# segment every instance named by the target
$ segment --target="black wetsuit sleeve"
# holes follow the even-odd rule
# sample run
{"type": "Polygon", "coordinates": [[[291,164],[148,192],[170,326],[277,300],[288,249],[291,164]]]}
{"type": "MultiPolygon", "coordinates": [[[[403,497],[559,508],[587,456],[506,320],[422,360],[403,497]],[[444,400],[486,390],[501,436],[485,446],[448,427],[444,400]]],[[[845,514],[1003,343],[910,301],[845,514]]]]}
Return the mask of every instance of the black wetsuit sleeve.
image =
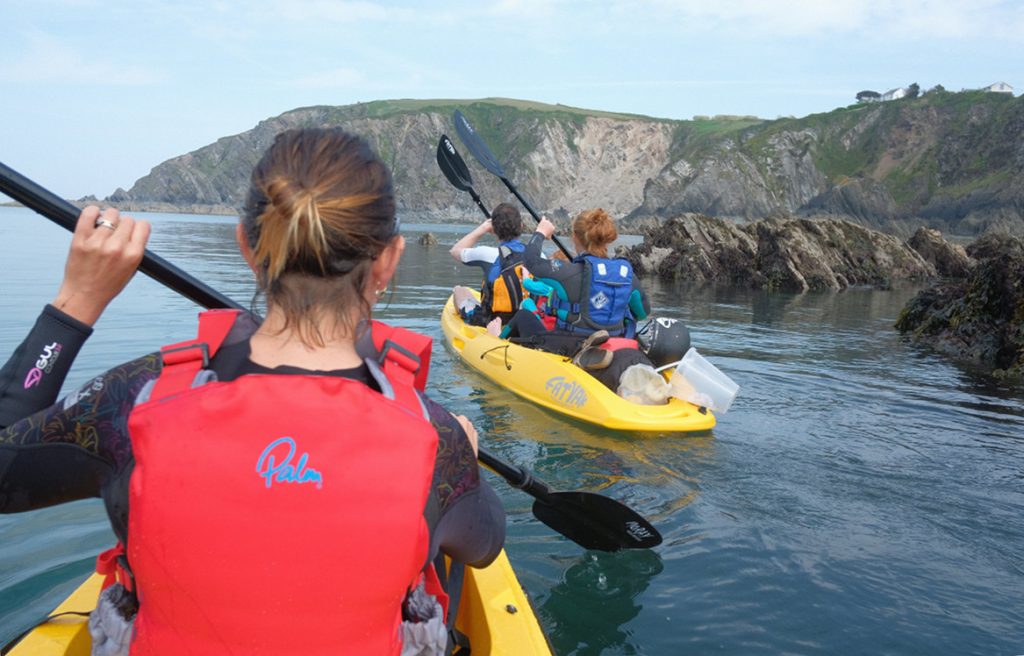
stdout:
{"type": "Polygon", "coordinates": [[[557,260],[551,260],[543,258],[543,245],[546,240],[542,233],[534,232],[526,245],[523,257],[524,265],[531,275],[538,278],[548,278],[558,280],[562,268],[567,265],[557,260]]]}
{"type": "Polygon", "coordinates": [[[480,475],[480,469],[466,434],[451,413],[429,399],[425,400],[431,419],[438,433],[439,439],[432,490],[428,508],[433,507],[427,514],[431,530],[430,559],[440,550],[455,560],[476,567],[484,567],[495,559],[504,545],[506,519],[504,509],[496,493],[480,475]]]}
{"type": "Polygon", "coordinates": [[[104,487],[132,462],[131,446],[127,428],[127,419],[141,388],[159,373],[159,359],[155,353],[119,366],[91,380],[56,404],[19,420],[0,431],[0,513],[19,512],[101,495],[104,487]]]}
{"type": "Polygon", "coordinates": [[[582,286],[584,263],[575,261],[567,262],[553,258],[549,259],[544,258],[542,254],[543,245],[545,241],[543,234],[535,232],[527,244],[524,254],[524,265],[531,275],[537,278],[553,280],[561,284],[571,302],[579,302],[583,295],[582,286]]]}
{"type": "Polygon", "coordinates": [[[76,356],[86,340],[93,332],[92,328],[62,312],[51,305],[47,305],[42,312],[28,335],[16,349],[0,370],[0,427],[7,427],[21,419],[53,404],[76,356]]]}

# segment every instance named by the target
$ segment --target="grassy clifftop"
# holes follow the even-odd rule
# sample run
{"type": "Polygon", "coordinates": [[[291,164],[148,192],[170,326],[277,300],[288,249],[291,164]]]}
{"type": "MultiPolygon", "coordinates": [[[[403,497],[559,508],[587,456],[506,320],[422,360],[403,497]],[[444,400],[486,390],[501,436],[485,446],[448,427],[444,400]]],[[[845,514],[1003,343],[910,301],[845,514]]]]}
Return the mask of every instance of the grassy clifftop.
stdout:
{"type": "MultiPolygon", "coordinates": [[[[394,170],[400,205],[405,210],[442,216],[471,208],[467,199],[444,184],[432,159],[439,135],[446,132],[454,138],[452,111],[462,110],[520,188],[541,211],[569,212],[588,206],[605,206],[619,215],[651,223],[690,211],[748,221],[780,214],[838,214],[876,227],[893,228],[924,222],[954,232],[969,234],[998,228],[1024,233],[1024,100],[1003,94],[934,92],[918,98],[845,107],[800,118],[764,120],[748,116],[699,117],[692,120],[674,120],[501,98],[476,99],[382,100],[352,105],[303,107],[263,121],[253,129],[163,163],[114,200],[212,206],[237,205],[242,198],[251,166],[280,130],[292,127],[340,125],[366,136],[394,170]]],[[[492,204],[507,199],[507,191],[464,153],[492,204]]]]}

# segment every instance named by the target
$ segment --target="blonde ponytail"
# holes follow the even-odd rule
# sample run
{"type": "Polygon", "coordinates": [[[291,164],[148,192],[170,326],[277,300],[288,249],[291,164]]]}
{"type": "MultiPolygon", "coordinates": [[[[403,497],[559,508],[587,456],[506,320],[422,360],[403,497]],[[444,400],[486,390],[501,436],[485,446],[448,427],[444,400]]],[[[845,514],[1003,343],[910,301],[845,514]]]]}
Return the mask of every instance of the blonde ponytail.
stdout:
{"type": "Polygon", "coordinates": [[[371,263],[395,236],[397,225],[391,175],[386,166],[363,139],[337,128],[290,130],[279,134],[254,169],[242,221],[243,228],[252,251],[260,290],[266,294],[267,302],[283,310],[287,325],[295,323],[307,344],[323,344],[317,325],[324,313],[334,315],[340,324],[350,324],[353,304],[360,308],[359,316],[368,317],[371,309],[364,296],[371,263]]]}

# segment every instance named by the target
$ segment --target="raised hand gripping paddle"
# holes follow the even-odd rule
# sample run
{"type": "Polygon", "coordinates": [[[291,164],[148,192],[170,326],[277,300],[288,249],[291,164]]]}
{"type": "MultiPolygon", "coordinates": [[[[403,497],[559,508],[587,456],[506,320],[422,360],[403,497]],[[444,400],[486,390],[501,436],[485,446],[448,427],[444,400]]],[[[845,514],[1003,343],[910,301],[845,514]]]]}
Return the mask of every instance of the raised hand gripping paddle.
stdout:
{"type": "Polygon", "coordinates": [[[491,217],[490,213],[472,186],[472,179],[468,168],[450,140],[445,134],[441,136],[437,150],[437,161],[440,169],[450,183],[458,189],[469,192],[474,201],[487,218],[491,217]]]}
{"type": "MultiPolygon", "coordinates": [[[[481,448],[479,452],[479,461],[514,486],[536,498],[533,508],[534,514],[544,524],[585,548],[608,551],[652,547],[661,543],[661,536],[645,519],[623,504],[598,494],[585,492],[554,492],[525,468],[505,462],[481,448]]],[[[75,206],[6,166],[0,162],[0,191],[73,233],[80,212],[75,206]]],[[[244,309],[241,305],[192,277],[174,265],[147,250],[139,268],[150,277],[204,307],[244,309]]]]}
{"type": "MultiPolygon", "coordinates": [[[[476,132],[461,111],[455,110],[453,116],[457,134],[472,154],[482,166],[500,179],[522,204],[537,222],[541,220],[540,216],[507,177],[500,163],[476,132]]],[[[552,239],[567,258],[571,260],[572,255],[558,237],[553,235],[552,239]]]]}
{"type": "MultiPolygon", "coordinates": [[[[0,162],[0,191],[73,233],[80,212],[78,208],[0,162]]],[[[138,269],[145,274],[203,307],[212,308],[233,308],[245,310],[243,306],[179,269],[167,261],[147,250],[138,269]]]]}

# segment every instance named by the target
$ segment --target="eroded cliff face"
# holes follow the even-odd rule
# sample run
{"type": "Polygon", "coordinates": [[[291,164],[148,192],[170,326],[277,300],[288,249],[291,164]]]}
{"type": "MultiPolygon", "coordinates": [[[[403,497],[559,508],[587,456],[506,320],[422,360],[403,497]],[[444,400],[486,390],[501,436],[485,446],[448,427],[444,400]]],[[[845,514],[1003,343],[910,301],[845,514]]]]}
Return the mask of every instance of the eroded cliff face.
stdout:
{"type": "MultiPolygon", "coordinates": [[[[921,224],[967,235],[999,230],[1024,235],[1024,99],[984,93],[935,93],[918,99],[849,107],[800,119],[721,118],[689,121],[671,121],[506,100],[468,101],[459,105],[503,164],[508,176],[539,211],[564,216],[588,207],[604,207],[628,226],[654,226],[680,214],[697,213],[746,222],[772,217],[830,215],[907,236],[921,224]]],[[[128,206],[151,204],[195,208],[207,206],[213,211],[242,204],[251,168],[279,131],[289,128],[341,126],[366,137],[393,169],[399,209],[412,219],[465,220],[479,216],[468,195],[455,190],[442,177],[434,160],[438,136],[447,132],[459,147],[450,117],[456,105],[445,101],[382,101],[360,105],[298,109],[260,123],[253,129],[160,164],[126,192],[119,190],[109,200],[128,206]]],[[[501,182],[485,171],[463,150],[477,189],[488,206],[514,199],[501,182]]]]}
{"type": "MultiPolygon", "coordinates": [[[[217,208],[242,206],[248,185],[248,174],[278,132],[295,127],[342,127],[366,138],[392,169],[399,210],[415,217],[438,220],[479,215],[469,196],[451,187],[437,168],[435,156],[439,135],[449,133],[457,147],[463,145],[457,140],[447,112],[433,111],[405,112],[384,116],[361,116],[344,108],[322,108],[300,109],[260,123],[254,130],[222,139],[199,150],[164,162],[126,192],[120,191],[109,199],[126,204],[162,203],[217,208]]],[[[503,162],[510,179],[538,210],[573,212],[600,205],[619,217],[625,215],[642,202],[644,183],[663,166],[671,141],[672,123],[641,119],[627,120],[585,116],[575,121],[526,114],[515,121],[506,121],[504,140],[489,144],[498,153],[506,153],[517,143],[521,149],[503,162]]],[[[461,154],[471,169],[474,186],[488,207],[515,199],[501,182],[478,165],[464,147],[461,154]]]]}

